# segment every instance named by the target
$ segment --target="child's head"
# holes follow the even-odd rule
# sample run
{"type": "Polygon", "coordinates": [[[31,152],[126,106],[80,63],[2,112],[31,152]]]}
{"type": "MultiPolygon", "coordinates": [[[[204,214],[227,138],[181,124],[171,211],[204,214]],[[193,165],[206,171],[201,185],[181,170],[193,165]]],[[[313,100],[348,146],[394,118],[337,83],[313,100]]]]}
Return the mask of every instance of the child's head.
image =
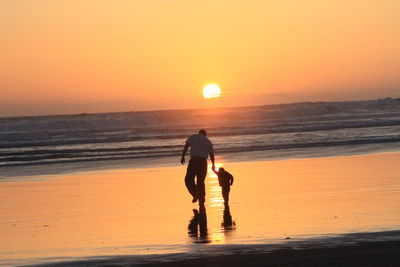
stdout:
{"type": "Polygon", "coordinates": [[[222,173],[226,170],[224,168],[220,167],[218,171],[220,173],[222,173]]]}

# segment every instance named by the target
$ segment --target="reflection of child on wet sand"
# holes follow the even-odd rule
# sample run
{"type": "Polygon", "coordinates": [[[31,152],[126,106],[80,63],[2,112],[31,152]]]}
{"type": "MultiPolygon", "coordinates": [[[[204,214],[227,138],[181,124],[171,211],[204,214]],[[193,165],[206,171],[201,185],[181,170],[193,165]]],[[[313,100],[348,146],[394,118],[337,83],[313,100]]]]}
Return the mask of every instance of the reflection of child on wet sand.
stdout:
{"type": "Polygon", "coordinates": [[[233,180],[234,180],[233,176],[223,168],[219,168],[219,169],[217,172],[215,168],[213,168],[214,173],[218,176],[219,184],[222,188],[222,193],[225,204],[226,205],[228,205],[229,199],[230,186],[233,184],[233,180]]]}

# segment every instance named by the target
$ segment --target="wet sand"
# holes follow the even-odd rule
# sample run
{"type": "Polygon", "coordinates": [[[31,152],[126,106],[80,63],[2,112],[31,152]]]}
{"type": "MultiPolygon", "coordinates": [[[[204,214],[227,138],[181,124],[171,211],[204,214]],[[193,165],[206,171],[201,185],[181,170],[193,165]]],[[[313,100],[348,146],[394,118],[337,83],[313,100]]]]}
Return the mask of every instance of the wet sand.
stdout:
{"type": "MultiPolygon", "coordinates": [[[[57,262],[80,259],[88,262],[92,257],[114,257],[120,255],[133,255],[158,258],[160,263],[172,253],[179,254],[178,260],[186,260],[197,255],[215,255],[223,261],[232,259],[223,256],[231,246],[240,246],[234,255],[253,251],[253,246],[291,244],[310,239],[315,245],[320,238],[331,238],[342,234],[364,232],[380,232],[400,229],[400,153],[387,153],[356,156],[255,162],[223,163],[223,157],[218,161],[235,176],[235,182],[231,190],[231,199],[229,213],[224,207],[217,179],[210,171],[206,181],[207,197],[205,212],[201,212],[196,204],[192,204],[183,182],[186,167],[179,166],[144,169],[126,169],[62,175],[40,176],[37,181],[0,183],[0,222],[0,264],[9,265],[57,262]]],[[[389,241],[394,236],[383,238],[389,241]]]]}

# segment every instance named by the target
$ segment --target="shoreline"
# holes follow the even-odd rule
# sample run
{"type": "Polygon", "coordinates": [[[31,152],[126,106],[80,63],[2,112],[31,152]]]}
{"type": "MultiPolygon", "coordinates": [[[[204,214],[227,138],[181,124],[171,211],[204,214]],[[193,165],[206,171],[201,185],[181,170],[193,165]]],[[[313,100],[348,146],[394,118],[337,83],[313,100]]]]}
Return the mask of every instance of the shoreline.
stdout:
{"type": "MultiPolygon", "coordinates": [[[[145,158],[123,159],[119,159],[104,161],[103,160],[64,163],[44,164],[39,164],[15,166],[0,166],[1,173],[0,176],[0,184],[3,182],[17,182],[26,180],[29,181],[34,181],[34,176],[72,175],[88,172],[103,172],[113,170],[147,169],[165,167],[174,167],[179,166],[179,160],[180,154],[175,157],[145,158]]],[[[245,152],[235,152],[228,154],[221,154],[216,156],[216,161],[222,161],[226,163],[257,162],[262,162],[303,159],[310,159],[340,157],[395,153],[400,152],[399,148],[391,144],[347,145],[321,148],[322,147],[312,147],[301,149],[289,149],[245,152]]]]}

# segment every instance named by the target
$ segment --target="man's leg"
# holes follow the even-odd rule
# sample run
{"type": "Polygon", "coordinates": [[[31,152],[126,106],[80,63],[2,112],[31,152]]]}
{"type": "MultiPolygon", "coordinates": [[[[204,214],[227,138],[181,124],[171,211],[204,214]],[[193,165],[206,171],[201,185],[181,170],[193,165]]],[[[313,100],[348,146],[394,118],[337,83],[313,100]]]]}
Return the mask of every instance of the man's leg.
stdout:
{"type": "Polygon", "coordinates": [[[205,159],[200,165],[198,169],[197,176],[197,192],[200,203],[200,204],[204,204],[205,200],[205,194],[206,196],[205,187],[205,180],[207,172],[207,162],[205,159]]]}
{"type": "Polygon", "coordinates": [[[193,197],[193,201],[194,200],[198,198],[197,193],[197,187],[194,180],[196,175],[196,167],[193,161],[191,160],[190,160],[187,168],[187,172],[185,178],[185,184],[189,192],[193,197]]]}

